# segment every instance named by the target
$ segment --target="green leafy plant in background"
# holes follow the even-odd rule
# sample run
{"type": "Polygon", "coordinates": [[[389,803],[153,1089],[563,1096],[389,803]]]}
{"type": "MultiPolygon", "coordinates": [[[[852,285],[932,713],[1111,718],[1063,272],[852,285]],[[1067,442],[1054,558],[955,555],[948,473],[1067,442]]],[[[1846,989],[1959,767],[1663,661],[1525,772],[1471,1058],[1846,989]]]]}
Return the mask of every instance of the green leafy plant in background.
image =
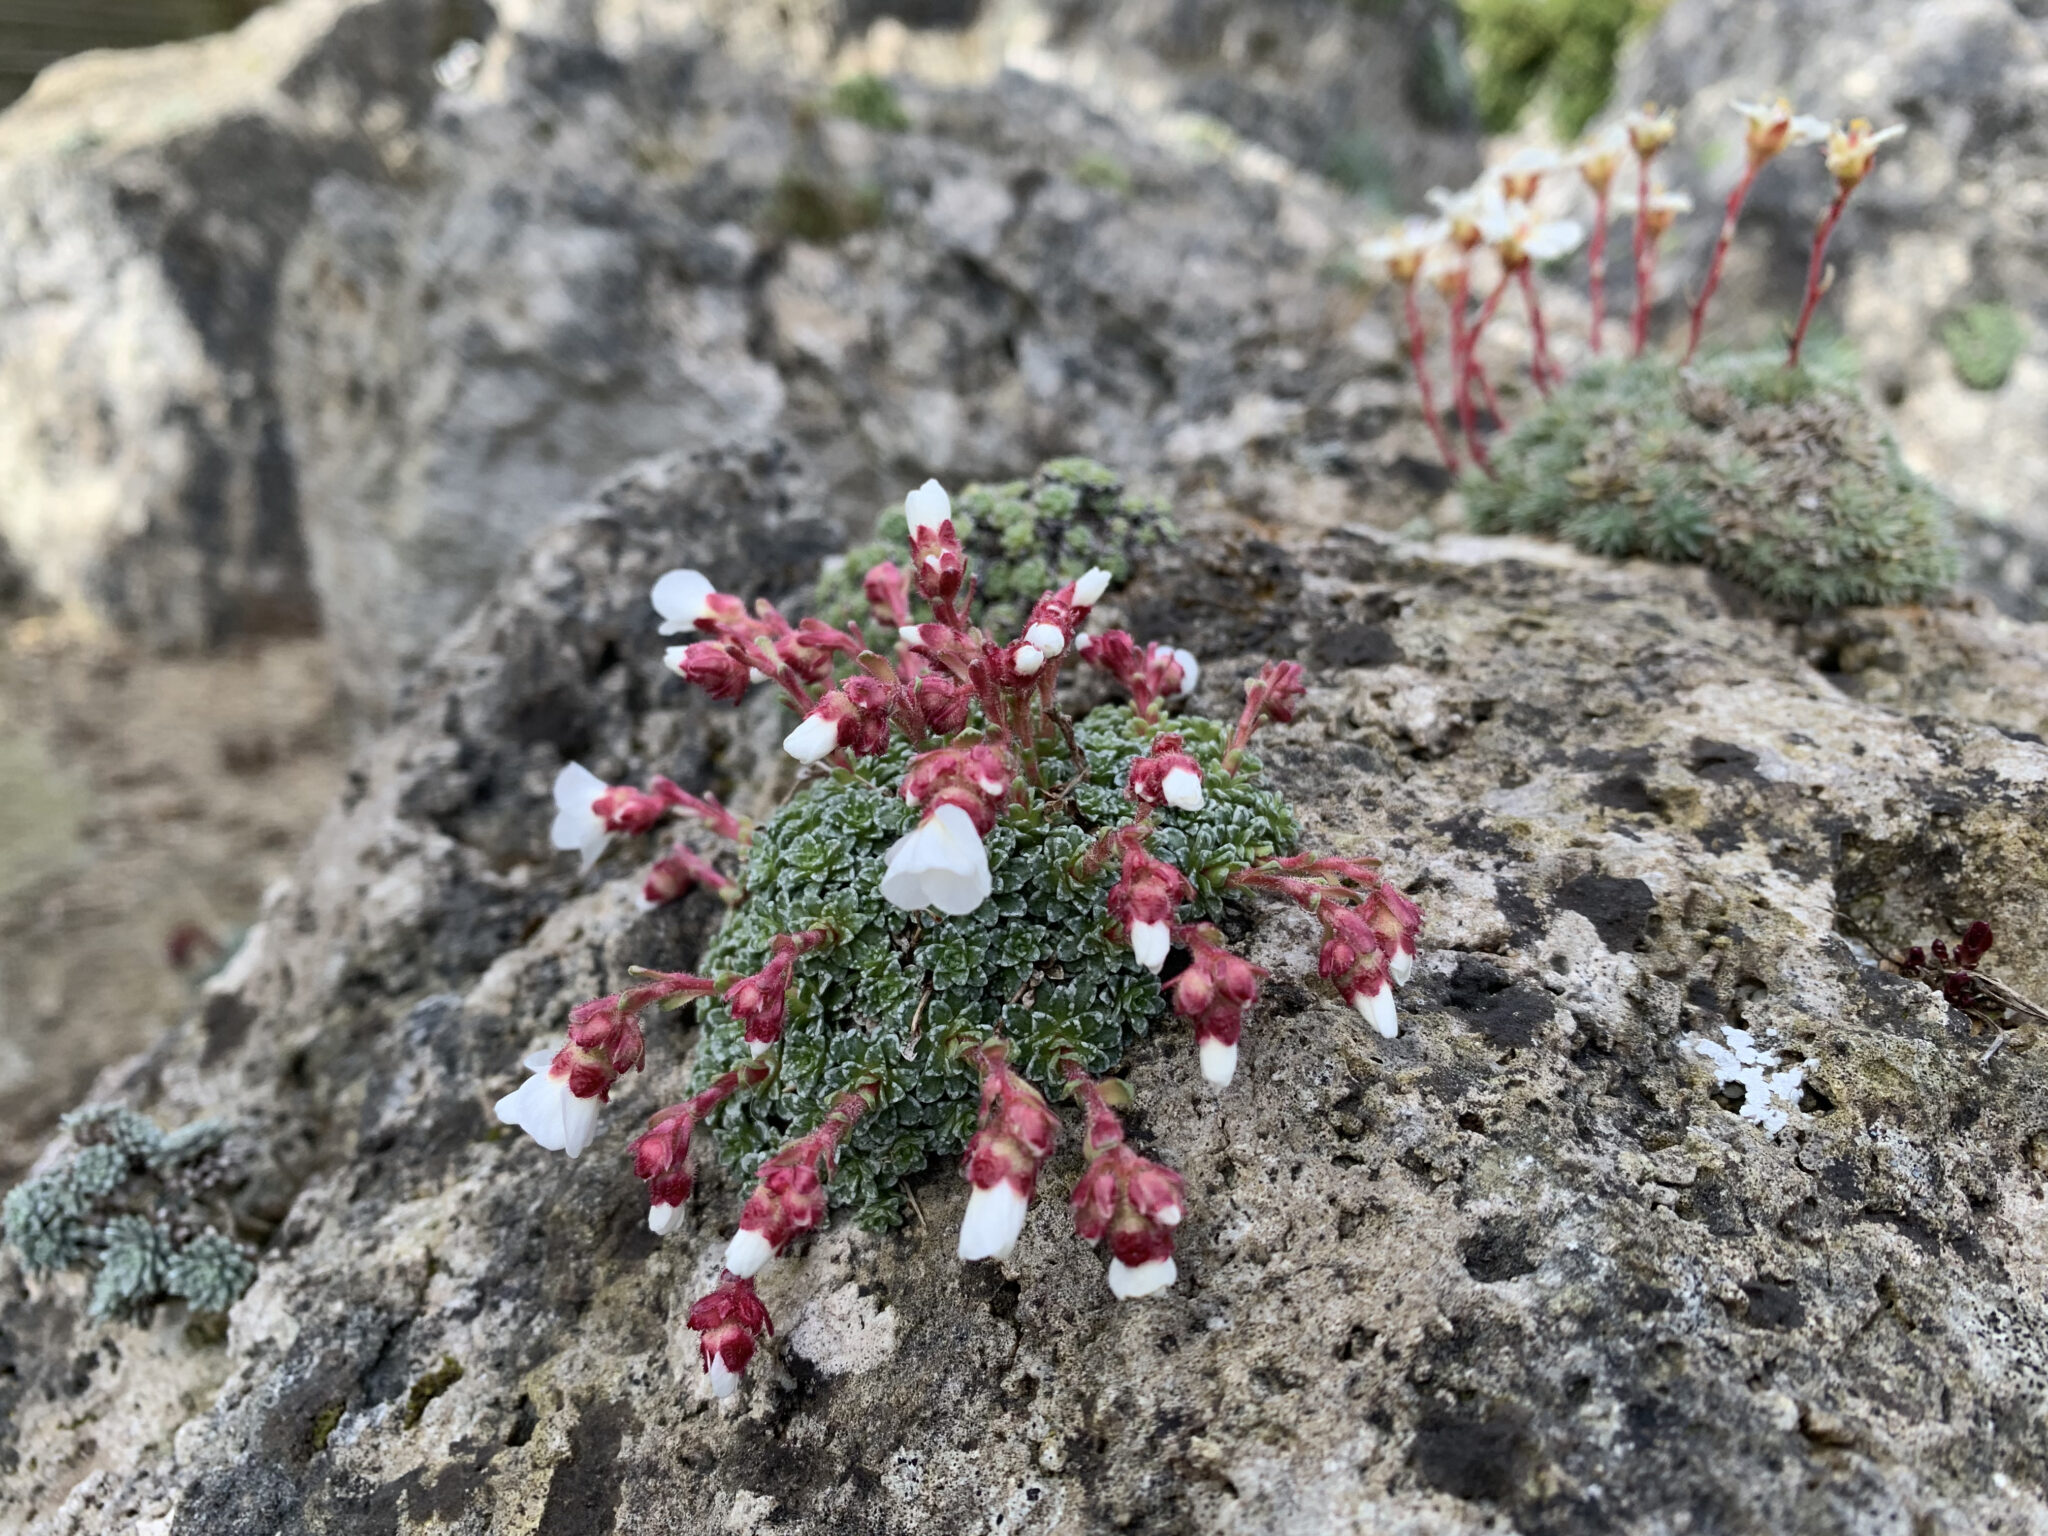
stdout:
{"type": "Polygon", "coordinates": [[[1614,87],[1617,57],[1625,41],[1659,14],[1667,0],[1459,0],[1474,63],[1474,85],[1483,125],[1493,133],[1511,130],[1531,103],[1547,97],[1555,126],[1565,136],[1576,136],[1609,103],[1614,87]]]}
{"type": "Polygon", "coordinates": [[[1944,505],[1932,488],[1911,473],[1849,382],[1809,366],[1789,370],[1777,353],[1726,355],[1687,368],[1656,358],[1594,364],[1559,389],[1543,410],[1494,446],[1495,477],[1470,476],[1464,485],[1468,515],[1480,532],[1550,533],[1600,555],[1700,562],[1754,588],[1771,601],[1797,611],[1921,600],[1946,588],[1956,572],[1944,505]]]}
{"type": "MultiPolygon", "coordinates": [[[[1164,501],[1128,493],[1119,474],[1086,458],[1063,458],[1042,464],[1031,480],[971,485],[953,500],[953,525],[976,569],[985,624],[999,632],[1017,632],[1032,601],[1046,589],[1078,577],[1091,567],[1104,568],[1117,583],[1126,579],[1143,552],[1179,536],[1164,501]]],[[[820,617],[833,624],[864,620],[869,612],[862,585],[864,572],[903,549],[908,527],[900,504],[880,514],[873,539],[852,549],[819,583],[814,601],[820,617]]]]}
{"type": "Polygon", "coordinates": [[[256,1273],[252,1254],[230,1235],[231,1219],[221,1198],[235,1168],[225,1149],[229,1128],[219,1121],[200,1121],[167,1134],[147,1119],[119,1106],[92,1105],[62,1117],[75,1149],[56,1166],[12,1189],[0,1207],[0,1230],[32,1273],[85,1267],[94,1273],[88,1309],[93,1317],[145,1321],[159,1302],[183,1299],[195,1313],[223,1313],[244,1291],[256,1273]]]}
{"type": "Polygon", "coordinates": [[[1952,316],[1941,326],[1941,339],[1961,380],[1970,388],[1982,391],[1998,390],[2005,384],[2026,343],[2025,327],[2017,311],[2005,303],[1975,303],[1952,316]]]}
{"type": "Polygon", "coordinates": [[[873,74],[863,73],[846,77],[833,87],[827,99],[827,110],[834,115],[852,120],[879,131],[901,132],[910,128],[910,120],[903,108],[895,88],[886,80],[873,74]]]}

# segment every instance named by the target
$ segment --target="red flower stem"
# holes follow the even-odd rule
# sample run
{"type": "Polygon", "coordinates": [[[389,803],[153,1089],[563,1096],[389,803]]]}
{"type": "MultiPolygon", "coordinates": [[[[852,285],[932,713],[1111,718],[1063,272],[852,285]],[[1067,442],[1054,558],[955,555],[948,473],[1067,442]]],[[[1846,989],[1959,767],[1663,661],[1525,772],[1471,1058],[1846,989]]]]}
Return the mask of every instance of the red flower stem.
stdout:
{"type": "Polygon", "coordinates": [[[1119,1118],[1108,1104],[1098,1083],[1084,1071],[1077,1061],[1070,1057],[1062,1061],[1060,1070],[1069,1085],[1071,1094],[1083,1107],[1085,1121],[1084,1148],[1090,1161],[1123,1141],[1124,1132],[1119,1118]]]}
{"type": "Polygon", "coordinates": [[[873,1108],[878,1085],[871,1082],[843,1093],[834,1103],[818,1126],[777,1153],[770,1161],[784,1165],[807,1164],[827,1175],[832,1170],[838,1145],[864,1115],[873,1108]]]}
{"type": "Polygon", "coordinates": [[[1471,398],[1471,374],[1474,365],[1465,320],[1465,314],[1469,296],[1469,272],[1461,269],[1452,294],[1447,301],[1450,313],[1454,395],[1460,426],[1475,464],[1491,478],[1495,474],[1479,435],[1475,408],[1471,398]]]}
{"type": "Polygon", "coordinates": [[[1787,363],[1787,368],[1798,367],[1802,345],[1813,313],[1823,292],[1825,271],[1825,253],[1853,186],[1841,188],[1817,228],[1810,261],[1805,294],[1798,322],[1790,342],[1787,363]]]}
{"type": "Polygon", "coordinates": [[[1610,191],[1606,184],[1596,190],[1594,223],[1589,244],[1589,294],[1591,317],[1589,340],[1591,352],[1596,356],[1602,353],[1602,327],[1604,322],[1607,230],[1610,191]]]}
{"type": "Polygon", "coordinates": [[[755,1086],[769,1076],[770,1068],[765,1062],[753,1062],[720,1075],[702,1090],[685,1101],[657,1111],[647,1120],[650,1126],[673,1120],[679,1115],[686,1116],[694,1123],[701,1123],[711,1111],[741,1088],[755,1086]]]}
{"type": "Polygon", "coordinates": [[[1425,415],[1440,455],[1449,471],[1456,476],[1460,468],[1458,457],[1438,412],[1433,387],[1427,367],[1427,339],[1412,277],[1404,286],[1404,305],[1411,361],[1425,415]]]}
{"type": "Polygon", "coordinates": [[[1639,156],[1638,197],[1632,237],[1632,246],[1636,292],[1631,328],[1632,342],[1631,357],[1640,357],[1646,345],[1649,319],[1650,283],[1654,261],[1654,243],[1648,236],[1647,225],[1650,194],[1650,164],[1648,158],[1639,156]]]}
{"type": "Polygon", "coordinates": [[[1532,351],[1531,368],[1532,378],[1546,399],[1551,393],[1551,377],[1562,377],[1549,357],[1546,331],[1532,277],[1529,264],[1525,262],[1516,269],[1515,275],[1523,297],[1532,332],[1532,351]]]}
{"type": "Polygon", "coordinates": [[[1720,280],[1726,256],[1732,243],[1741,211],[1763,162],[1752,159],[1730,195],[1725,208],[1724,218],[1701,292],[1692,310],[1688,344],[1682,363],[1690,364],[1699,347],[1707,308],[1720,280]]]}

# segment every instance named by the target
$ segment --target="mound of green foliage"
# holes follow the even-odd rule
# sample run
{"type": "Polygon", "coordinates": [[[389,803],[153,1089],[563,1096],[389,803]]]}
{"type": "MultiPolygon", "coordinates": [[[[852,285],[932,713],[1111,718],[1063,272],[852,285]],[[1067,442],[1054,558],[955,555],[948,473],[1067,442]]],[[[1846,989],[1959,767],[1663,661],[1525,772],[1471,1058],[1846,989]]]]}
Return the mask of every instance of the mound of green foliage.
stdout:
{"type": "MultiPolygon", "coordinates": [[[[840,1150],[830,1198],[873,1229],[901,1220],[904,1176],[959,1153],[975,1129],[980,1074],[958,1051],[998,1033],[1010,1043],[1012,1065],[1039,1082],[1058,1082],[1059,1063],[1071,1057],[1098,1072],[1121,1060],[1128,1035],[1143,1035],[1169,1005],[1159,983],[1108,930],[1105,896],[1119,875],[1115,859],[1090,876],[1077,867],[1101,831],[1128,825],[1140,809],[1122,792],[1133,760],[1147,750],[1152,733],[1126,705],[1103,705],[1077,729],[1090,774],[1072,793],[1071,814],[1052,814],[1037,796],[1011,806],[986,839],[994,890],[973,914],[939,920],[893,908],[879,893],[887,849],[918,820],[896,791],[913,754],[901,741],[865,764],[872,783],[843,770],[800,791],[754,834],[741,876],[746,892],[700,965],[707,974],[749,973],[766,963],[774,936],[829,924],[836,940],[796,966],[776,1077],[767,1090],[733,1095],[710,1116],[721,1158],[743,1174],[820,1121],[838,1096],[864,1083],[878,1083],[877,1107],[859,1121],[840,1150]]],[[[1206,773],[1203,809],[1158,811],[1149,849],[1188,873],[1202,918],[1219,916],[1227,876],[1296,845],[1296,824],[1281,794],[1259,786],[1257,761],[1247,755],[1234,775],[1221,771],[1229,728],[1189,715],[1170,722],[1206,773]]],[[[741,1027],[723,1001],[706,1001],[692,1083],[697,1088],[751,1060],[741,1027]]]]}
{"type": "MultiPolygon", "coordinates": [[[[1118,583],[1127,579],[1143,551],[1178,536],[1164,502],[1128,494],[1116,472],[1085,458],[1065,458],[1044,463],[1031,480],[970,486],[952,500],[952,520],[976,574],[982,624],[994,635],[1018,634],[1033,602],[1046,590],[1077,578],[1093,565],[1109,570],[1118,583]]],[[[861,588],[866,571],[884,560],[901,560],[907,545],[907,523],[900,503],[881,513],[872,541],[850,550],[843,562],[819,580],[814,609],[827,623],[868,622],[869,608],[861,588]]]]}
{"type": "Polygon", "coordinates": [[[144,1321],[159,1302],[184,1299],[194,1312],[224,1312],[245,1290],[256,1272],[250,1253],[224,1230],[231,1222],[219,1197],[233,1169],[223,1150],[229,1127],[217,1121],[199,1121],[168,1134],[143,1117],[119,1106],[95,1105],[73,1112],[60,1122],[77,1148],[55,1168],[14,1188],[0,1207],[0,1229],[31,1272],[86,1267],[94,1272],[89,1306],[92,1317],[144,1321]]]}
{"type": "Polygon", "coordinates": [[[1933,489],[1906,469],[1878,422],[1847,382],[1807,368],[1789,369],[1776,353],[1726,356],[1688,368],[1652,359],[1594,364],[1581,372],[1492,450],[1497,478],[1469,475],[1464,487],[1469,519],[1481,532],[1553,534],[1600,555],[1705,563],[1786,608],[1801,611],[1924,600],[1949,586],[1956,568],[1945,506],[1933,489]]]}

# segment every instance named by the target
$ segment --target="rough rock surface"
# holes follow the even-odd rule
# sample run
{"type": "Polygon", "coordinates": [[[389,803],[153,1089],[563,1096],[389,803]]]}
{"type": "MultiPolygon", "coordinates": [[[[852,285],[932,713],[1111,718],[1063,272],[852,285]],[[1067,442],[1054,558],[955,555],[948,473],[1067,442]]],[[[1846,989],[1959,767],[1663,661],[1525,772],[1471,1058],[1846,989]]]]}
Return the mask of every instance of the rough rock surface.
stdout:
{"type": "Polygon", "coordinates": [[[628,45],[556,22],[499,29],[471,86],[437,101],[401,174],[337,172],[316,190],[310,222],[284,273],[277,349],[313,559],[345,686],[379,703],[564,501],[638,454],[778,434],[808,454],[833,518],[857,530],[903,479],[997,477],[1056,453],[1089,452],[1140,476],[1268,478],[1275,505],[1327,504],[1375,473],[1396,388],[1366,375],[1396,366],[1389,330],[1319,268],[1356,229],[1357,211],[1267,154],[1254,175],[1218,147],[1162,138],[1158,118],[1098,111],[1068,83],[1006,72],[962,89],[903,88],[908,131],[879,130],[824,112],[818,76],[750,64],[743,48],[711,27],[659,30],[628,45]]]}
{"type": "MultiPolygon", "coordinates": [[[[2026,0],[1675,0],[1624,67],[1616,99],[1631,104],[1647,98],[1682,106],[1681,134],[1667,173],[1696,192],[1702,211],[1687,225],[1694,273],[1719,221],[1712,215],[1740,172],[1742,122],[1730,103],[1788,93],[1803,112],[1908,125],[1909,132],[1857,194],[1831,249],[1841,284],[1826,306],[1859,350],[1872,393],[1884,400],[1908,458],[1954,494],[2041,538],[2048,537],[2048,192],[2048,13],[2026,0]],[[2004,385],[1987,392],[1966,387],[1941,340],[1944,323],[1970,304],[2010,305],[2023,327],[2025,346],[2004,385]]],[[[1796,310],[1815,218],[1832,190],[1816,153],[1804,151],[1760,177],[1717,309],[1719,326],[1768,337],[1796,310]]]]}
{"type": "Polygon", "coordinates": [[[457,33],[464,0],[300,0],[264,13],[237,33],[161,49],[89,54],[53,67],[0,120],[0,482],[0,545],[41,597],[86,610],[155,645],[191,648],[242,634],[311,633],[319,621],[301,537],[298,484],[278,402],[272,341],[277,269],[305,216],[314,183],[338,166],[402,162],[409,129],[433,93],[432,58],[457,33]]]}
{"type": "Polygon", "coordinates": [[[733,587],[786,591],[823,545],[813,482],[780,453],[724,451],[636,472],[559,528],[439,654],[404,720],[369,750],[305,864],[187,1029],[101,1086],[170,1120],[204,1110],[257,1119],[302,1187],[222,1345],[188,1341],[174,1313],[147,1332],[85,1329],[75,1284],[0,1271],[0,1519],[42,1533],[793,1531],[1817,1532],[2026,1530],[2048,1521],[2043,1379],[2048,1379],[2048,1125],[2040,1051],[1968,1037],[1931,992],[1873,969],[1864,952],[1988,917],[2008,980],[2048,991],[2048,747],[2043,635],[1976,609],[1868,615],[1833,633],[1754,619],[1696,571],[1610,566],[1546,547],[1474,540],[1423,547],[1352,529],[1290,548],[1211,530],[1121,599],[1128,621],[1204,655],[1200,708],[1221,714],[1259,657],[1292,654],[1311,666],[1310,707],[1265,753],[1319,847],[1381,854],[1429,913],[1425,956],[1391,1043],[1310,984],[1313,930],[1284,913],[1247,914],[1250,951],[1276,974],[1250,1023],[1239,1084],[1218,1098],[1174,1037],[1133,1052],[1138,1136],[1189,1178],[1180,1286],[1144,1304],[1115,1305],[1057,1206],[1076,1154],[1061,1152],[1009,1271],[953,1261],[963,1186],[944,1168],[916,1185],[925,1224],[875,1238],[834,1230],[765,1278],[780,1337],[730,1411],[708,1400],[682,1315],[713,1273],[737,1195],[710,1166],[683,1228],[656,1242],[620,1150],[636,1115],[678,1082],[683,1038],[663,1034],[582,1161],[547,1157],[488,1118],[519,1057],[632,962],[689,963],[716,903],[638,916],[624,861],[581,881],[544,847],[550,774],[571,753],[604,773],[664,771],[755,803],[775,788],[773,713],[709,711],[659,671],[647,579],[687,550],[733,587]]]}

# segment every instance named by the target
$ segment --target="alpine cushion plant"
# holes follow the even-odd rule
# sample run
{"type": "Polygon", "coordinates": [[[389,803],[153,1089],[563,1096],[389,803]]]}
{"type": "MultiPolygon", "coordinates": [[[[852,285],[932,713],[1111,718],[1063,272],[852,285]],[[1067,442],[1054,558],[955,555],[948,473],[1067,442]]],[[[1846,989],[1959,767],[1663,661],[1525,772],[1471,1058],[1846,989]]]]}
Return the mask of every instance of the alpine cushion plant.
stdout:
{"type": "Polygon", "coordinates": [[[1792,611],[1927,599],[1951,582],[1956,565],[1940,497],[1904,467],[1881,424],[1850,383],[1802,360],[1805,334],[1832,277],[1825,254],[1850,195],[1870,175],[1880,148],[1905,131],[1855,121],[1841,128],[1797,114],[1785,100],[1733,104],[1744,120],[1744,165],[1730,193],[1676,362],[1647,352],[1660,244],[1691,199],[1659,185],[1653,171],[1677,135],[1677,114],[1646,105],[1592,138],[1569,159],[1523,149],[1463,192],[1431,191],[1439,221],[1412,221],[1366,248],[1400,289],[1409,353],[1427,422],[1447,469],[1462,469],[1449,427],[1453,418],[1472,468],[1461,480],[1468,518],[1480,532],[1554,532],[1595,553],[1705,563],[1755,588],[1775,605],[1792,611]],[[1707,316],[1746,203],[1759,176],[1788,150],[1818,144],[1837,193],[1816,224],[1803,301],[1783,354],[1700,356],[1707,316]],[[1590,195],[1588,363],[1569,379],[1555,360],[1531,268],[1576,250],[1585,231],[1564,212],[1575,183],[1590,195]],[[1479,350],[1510,283],[1521,289],[1540,408],[1509,430],[1479,350]],[[1608,221],[1617,212],[1630,220],[1635,293],[1625,356],[1603,355],[1608,221]],[[1434,287],[1445,303],[1450,403],[1440,412],[1417,280],[1434,287]]]}
{"type": "Polygon", "coordinates": [[[1171,711],[1196,691],[1201,666],[1189,651],[1083,629],[1112,579],[1099,567],[1037,595],[1008,641],[974,622],[976,581],[944,491],[931,481],[906,498],[904,562],[878,561],[862,579],[877,629],[789,621],[764,600],[749,608],[689,571],[664,575],[653,594],[666,631],[698,637],[668,651],[669,666],[716,697],[738,700],[756,680],[778,688],[796,716],[784,749],[806,767],[789,801],[758,825],[658,778],[646,792],[605,785],[570,764],[558,783],[556,845],[585,855],[596,838],[683,813],[735,845],[737,879],[703,866],[641,885],[650,903],[711,879],[732,908],[695,974],[634,969],[624,990],[571,1009],[567,1039],[525,1059],[532,1075],[497,1107],[544,1148],[578,1156],[601,1133],[602,1108],[646,1057],[645,1011],[696,1005],[700,1024],[687,1099],[655,1109],[628,1148],[657,1235],[674,1230],[692,1190],[691,1141],[703,1127],[735,1174],[754,1180],[714,1288],[690,1313],[714,1394],[729,1396],[772,1324],[753,1278],[837,1205],[876,1229],[901,1220],[908,1176],[958,1153],[971,1190],[957,1248],[963,1261],[1009,1258],[1061,1131],[1054,1098],[1081,1106],[1087,1167],[1071,1198],[1075,1233],[1108,1249],[1111,1292],[1136,1298],[1174,1283],[1173,1236],[1186,1211],[1180,1176],[1128,1146],[1117,1111],[1128,1095],[1112,1071],[1130,1042],[1172,1014],[1192,1023],[1202,1077],[1227,1088],[1263,972],[1227,948],[1218,922],[1228,901],[1273,896],[1316,915],[1326,935],[1322,973],[1386,1035],[1398,1027],[1390,988],[1412,965],[1422,914],[1370,861],[1298,853],[1296,821],[1249,749],[1263,724],[1292,719],[1305,693],[1299,665],[1270,662],[1251,680],[1234,726],[1171,711]],[[1059,678],[1070,663],[1105,672],[1128,698],[1073,719],[1060,705],[1059,678]],[[931,617],[912,615],[912,589],[931,617]]]}

